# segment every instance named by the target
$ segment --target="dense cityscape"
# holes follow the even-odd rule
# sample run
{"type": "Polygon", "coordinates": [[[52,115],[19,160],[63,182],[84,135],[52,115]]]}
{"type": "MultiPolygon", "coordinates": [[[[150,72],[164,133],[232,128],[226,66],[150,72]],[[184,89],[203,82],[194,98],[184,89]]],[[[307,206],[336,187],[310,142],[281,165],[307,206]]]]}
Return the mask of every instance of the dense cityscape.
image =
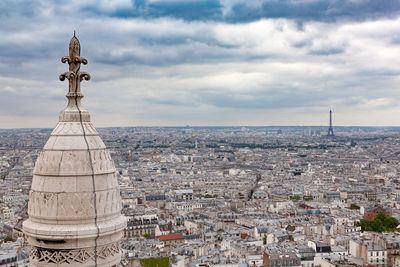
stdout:
{"type": "MultiPolygon", "coordinates": [[[[145,261],[159,261],[159,266],[166,262],[172,266],[365,266],[400,266],[400,235],[396,223],[387,229],[367,229],[365,223],[381,218],[383,223],[391,217],[400,219],[400,188],[398,156],[400,139],[399,128],[357,127],[335,127],[335,136],[327,137],[327,127],[149,127],[101,128],[99,132],[115,163],[121,192],[123,213],[129,219],[122,238],[123,260],[129,266],[139,266],[145,261]]],[[[27,203],[34,164],[52,129],[14,129],[0,131],[1,221],[2,233],[1,262],[12,266],[28,264],[29,250],[20,225],[27,217],[27,203]]]]}
{"type": "Polygon", "coordinates": [[[0,183],[0,267],[400,267],[400,56],[400,0],[65,0],[0,0],[0,183]]]}

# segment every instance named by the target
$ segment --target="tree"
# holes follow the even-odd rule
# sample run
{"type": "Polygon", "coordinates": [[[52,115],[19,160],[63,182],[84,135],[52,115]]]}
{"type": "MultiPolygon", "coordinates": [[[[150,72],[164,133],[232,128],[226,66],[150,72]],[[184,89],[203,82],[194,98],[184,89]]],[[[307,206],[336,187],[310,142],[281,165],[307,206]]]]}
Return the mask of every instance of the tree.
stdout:
{"type": "Polygon", "coordinates": [[[379,212],[374,220],[376,219],[377,220],[381,220],[379,221],[384,222],[387,217],[385,213],[383,212],[379,212]]]}
{"type": "Polygon", "coordinates": [[[370,225],[372,229],[372,231],[381,233],[382,232],[384,231],[384,227],[382,223],[379,219],[375,219],[370,222],[370,225]]]}
{"type": "Polygon", "coordinates": [[[143,236],[147,239],[148,239],[152,236],[148,233],[145,233],[143,236]]]}
{"type": "Polygon", "coordinates": [[[11,237],[7,236],[6,238],[5,236],[4,242],[9,242],[9,241],[13,242],[14,241],[11,237]]]}
{"type": "Polygon", "coordinates": [[[395,231],[398,225],[399,225],[399,221],[395,218],[386,216],[386,214],[382,212],[381,212],[377,214],[377,215],[373,220],[369,220],[361,219],[360,223],[362,230],[363,231],[384,232],[395,231]]]}
{"type": "Polygon", "coordinates": [[[398,224],[399,226],[399,222],[396,218],[392,217],[387,217],[384,221],[384,225],[387,227],[391,229],[397,228],[398,224]]]}

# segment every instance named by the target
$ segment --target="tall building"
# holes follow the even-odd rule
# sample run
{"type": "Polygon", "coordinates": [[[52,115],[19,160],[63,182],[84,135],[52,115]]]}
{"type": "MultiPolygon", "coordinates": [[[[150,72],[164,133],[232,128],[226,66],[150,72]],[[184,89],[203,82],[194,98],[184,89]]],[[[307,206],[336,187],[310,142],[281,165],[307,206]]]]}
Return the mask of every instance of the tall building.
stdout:
{"type": "Polygon", "coordinates": [[[29,196],[28,212],[29,218],[23,224],[23,230],[31,247],[30,260],[31,266],[117,266],[121,259],[121,240],[126,223],[126,219],[121,213],[121,201],[115,166],[105,146],[98,133],[90,121],[90,115],[81,105],[82,94],[80,88],[81,80],[90,80],[90,74],[80,71],[80,63],[87,64],[87,59],[80,57],[80,44],[75,35],[71,40],[69,46],[69,56],[63,57],[61,61],[69,64],[69,71],[60,75],[60,80],[69,79],[68,105],[60,114],[58,124],[52,132],[40,155],[35,164],[31,189],[29,196]]]}
{"type": "Polygon", "coordinates": [[[330,110],[329,115],[329,125],[328,132],[327,136],[334,136],[332,121],[332,110],[330,110]]]}

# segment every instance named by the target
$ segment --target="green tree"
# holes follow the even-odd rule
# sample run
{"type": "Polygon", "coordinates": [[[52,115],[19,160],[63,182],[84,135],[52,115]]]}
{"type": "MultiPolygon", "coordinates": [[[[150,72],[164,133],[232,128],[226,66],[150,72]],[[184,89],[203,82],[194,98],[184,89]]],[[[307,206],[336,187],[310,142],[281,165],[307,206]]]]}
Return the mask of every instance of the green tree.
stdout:
{"type": "Polygon", "coordinates": [[[13,242],[14,241],[11,237],[7,236],[4,240],[4,242],[9,242],[9,241],[13,242]]]}
{"type": "Polygon", "coordinates": [[[148,239],[152,236],[148,233],[145,233],[143,236],[147,239],[148,239]]]}
{"type": "Polygon", "coordinates": [[[372,229],[372,231],[381,233],[382,232],[384,231],[384,227],[382,223],[379,219],[375,219],[370,222],[370,225],[372,229]]]}
{"type": "Polygon", "coordinates": [[[168,267],[170,266],[169,261],[169,257],[165,257],[163,258],[153,258],[141,259],[140,262],[141,266],[144,267],[157,267],[155,266],[162,267],[168,267]]]}
{"type": "Polygon", "coordinates": [[[399,225],[399,221],[395,218],[386,216],[386,214],[382,212],[381,212],[377,214],[377,216],[372,220],[366,220],[364,219],[360,220],[360,224],[363,232],[364,231],[383,232],[395,231],[398,225],[399,225]]]}
{"type": "Polygon", "coordinates": [[[396,218],[392,217],[388,217],[384,220],[384,224],[387,228],[392,229],[397,228],[398,224],[399,226],[399,222],[396,218]]]}
{"type": "Polygon", "coordinates": [[[385,213],[383,212],[379,212],[375,218],[374,221],[375,219],[377,220],[381,220],[379,221],[384,222],[387,217],[385,213]]]}

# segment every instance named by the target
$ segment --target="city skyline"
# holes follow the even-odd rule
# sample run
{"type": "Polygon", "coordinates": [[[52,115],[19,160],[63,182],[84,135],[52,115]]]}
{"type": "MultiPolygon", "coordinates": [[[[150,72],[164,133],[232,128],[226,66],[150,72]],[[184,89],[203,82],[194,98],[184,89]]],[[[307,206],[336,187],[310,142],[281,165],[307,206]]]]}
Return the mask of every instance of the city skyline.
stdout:
{"type": "Polygon", "coordinates": [[[371,0],[99,0],[60,2],[45,0],[35,2],[6,0],[0,3],[0,31],[4,36],[0,44],[0,265],[43,267],[65,266],[128,267],[253,267],[400,266],[400,124],[397,119],[399,94],[397,88],[400,70],[396,61],[400,42],[400,3],[390,0],[381,3],[371,0]]]}
{"type": "Polygon", "coordinates": [[[92,74],[92,82],[83,85],[84,105],[93,115],[96,127],[125,126],[226,126],[303,125],[327,126],[329,108],[334,111],[334,125],[355,126],[399,126],[398,114],[400,94],[398,89],[399,59],[395,56],[399,53],[400,19],[400,4],[395,1],[306,1],[204,1],[122,1],[110,3],[103,1],[84,2],[70,1],[61,5],[50,1],[41,1],[37,3],[4,1],[0,5],[0,17],[2,37],[0,55],[0,128],[55,127],[58,112],[65,106],[67,87],[57,79],[63,68],[58,59],[68,53],[64,45],[76,29],[78,38],[85,43],[83,51],[91,64],[82,69],[92,74]]]}

